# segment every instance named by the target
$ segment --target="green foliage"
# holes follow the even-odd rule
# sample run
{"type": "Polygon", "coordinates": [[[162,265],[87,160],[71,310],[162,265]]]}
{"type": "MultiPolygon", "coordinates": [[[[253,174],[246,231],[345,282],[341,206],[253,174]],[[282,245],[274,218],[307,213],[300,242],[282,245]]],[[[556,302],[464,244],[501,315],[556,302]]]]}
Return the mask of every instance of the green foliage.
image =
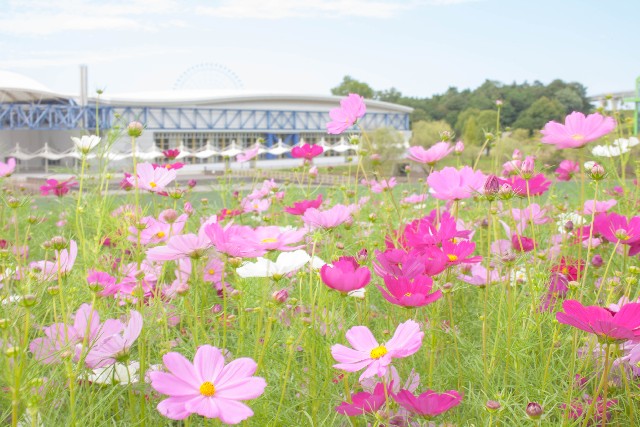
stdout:
{"type": "Polygon", "coordinates": [[[345,96],[351,93],[359,94],[360,95],[367,99],[372,99],[374,96],[374,91],[367,83],[361,82],[355,79],[350,76],[345,76],[342,82],[337,86],[331,89],[331,94],[338,96],[345,96]]]}
{"type": "Polygon", "coordinates": [[[411,143],[412,146],[419,145],[419,146],[428,147],[441,140],[440,134],[443,132],[453,132],[451,126],[445,120],[440,120],[436,121],[420,121],[413,123],[411,143]]]}
{"type": "MultiPolygon", "coordinates": [[[[377,154],[381,157],[376,163],[375,169],[381,174],[385,176],[391,175],[394,172],[397,161],[402,158],[406,149],[404,143],[404,136],[399,132],[392,128],[378,128],[369,134],[369,139],[371,143],[371,154],[377,154]]],[[[374,165],[369,156],[367,156],[363,159],[368,169],[374,169],[374,165]]],[[[363,147],[368,148],[367,143],[365,142],[363,147]]]]}
{"type": "Polygon", "coordinates": [[[515,127],[527,129],[531,131],[541,129],[548,121],[552,120],[561,121],[564,115],[565,108],[558,100],[542,97],[536,101],[518,117],[518,119],[514,124],[515,127]]]}

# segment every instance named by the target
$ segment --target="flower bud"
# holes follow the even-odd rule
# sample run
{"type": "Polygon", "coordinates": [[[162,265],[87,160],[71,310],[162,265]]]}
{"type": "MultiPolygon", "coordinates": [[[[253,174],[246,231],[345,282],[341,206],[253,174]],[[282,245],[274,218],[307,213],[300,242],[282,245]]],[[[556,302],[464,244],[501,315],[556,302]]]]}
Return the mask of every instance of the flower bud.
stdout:
{"type": "Polygon", "coordinates": [[[570,232],[574,229],[574,225],[573,221],[569,220],[563,226],[565,231],[570,232]]]}
{"type": "Polygon", "coordinates": [[[486,180],[483,187],[484,195],[491,198],[495,197],[498,193],[500,189],[500,182],[497,176],[493,175],[489,175],[486,180]]]}
{"type": "Polygon", "coordinates": [[[449,131],[442,131],[440,134],[440,140],[446,142],[451,140],[453,136],[451,132],[449,131]]]}
{"type": "Polygon", "coordinates": [[[143,131],[144,127],[141,122],[135,121],[133,121],[128,124],[127,129],[128,135],[134,138],[140,137],[143,131]]]}
{"type": "Polygon", "coordinates": [[[272,294],[272,298],[277,302],[279,303],[283,303],[287,300],[289,295],[287,289],[283,289],[276,291],[272,294]]]}
{"type": "Polygon", "coordinates": [[[602,180],[606,175],[606,173],[604,169],[600,164],[596,163],[590,168],[589,174],[592,180],[597,181],[602,180]]]}
{"type": "Polygon", "coordinates": [[[492,400],[488,400],[490,401],[487,401],[485,406],[488,411],[493,413],[501,409],[501,405],[498,401],[492,400]]]}
{"type": "Polygon", "coordinates": [[[457,141],[454,147],[454,153],[457,155],[461,155],[464,150],[465,147],[463,142],[461,141],[457,141]]]}
{"type": "Polygon", "coordinates": [[[516,149],[514,149],[512,156],[512,160],[522,160],[522,153],[520,150],[516,149]]]}
{"type": "Polygon", "coordinates": [[[168,209],[164,211],[162,215],[162,219],[166,222],[170,224],[174,223],[177,219],[179,215],[177,211],[173,209],[168,209]]]}
{"type": "Polygon", "coordinates": [[[190,179],[187,184],[190,188],[192,188],[196,186],[197,185],[197,181],[194,179],[190,179]]]}
{"type": "Polygon", "coordinates": [[[67,248],[68,244],[68,242],[64,237],[60,236],[55,236],[50,240],[50,244],[53,249],[56,250],[62,250],[67,248]]]}
{"type": "Polygon", "coordinates": [[[527,156],[522,163],[521,168],[521,175],[524,179],[528,179],[532,177],[535,171],[535,159],[531,156],[527,156]]]}
{"type": "Polygon", "coordinates": [[[591,261],[591,263],[595,268],[600,267],[603,265],[604,261],[601,255],[597,254],[595,255],[594,255],[591,261]]]}
{"type": "Polygon", "coordinates": [[[540,404],[539,404],[535,402],[531,402],[527,405],[526,410],[526,414],[532,419],[539,419],[542,415],[544,411],[540,404]]]}

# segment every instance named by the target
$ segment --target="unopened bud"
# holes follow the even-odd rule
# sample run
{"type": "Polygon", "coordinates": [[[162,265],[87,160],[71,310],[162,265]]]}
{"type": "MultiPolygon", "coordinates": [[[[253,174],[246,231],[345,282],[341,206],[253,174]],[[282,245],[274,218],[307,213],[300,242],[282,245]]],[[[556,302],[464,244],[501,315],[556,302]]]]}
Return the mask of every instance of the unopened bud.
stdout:
{"type": "Polygon", "coordinates": [[[487,401],[485,406],[488,411],[490,412],[494,412],[498,411],[501,407],[501,405],[498,401],[492,400],[488,400],[490,401],[487,401]]]}
{"type": "Polygon", "coordinates": [[[544,411],[540,404],[539,404],[535,402],[531,402],[527,405],[526,410],[526,414],[532,419],[539,419],[542,415],[544,411]]]}
{"type": "Polygon", "coordinates": [[[600,267],[603,265],[604,261],[601,255],[597,254],[595,255],[594,255],[591,261],[591,263],[595,268],[600,267]]]}
{"type": "Polygon", "coordinates": [[[458,141],[455,145],[454,148],[454,153],[457,155],[461,155],[464,150],[465,147],[463,142],[462,141],[458,141]]]}
{"type": "Polygon", "coordinates": [[[282,289],[277,291],[276,291],[272,294],[272,298],[277,302],[279,303],[283,303],[287,300],[289,295],[287,290],[286,289],[282,289]]]}
{"type": "Polygon", "coordinates": [[[128,135],[135,138],[140,137],[144,129],[144,127],[141,122],[133,121],[128,124],[127,129],[128,135]]]}

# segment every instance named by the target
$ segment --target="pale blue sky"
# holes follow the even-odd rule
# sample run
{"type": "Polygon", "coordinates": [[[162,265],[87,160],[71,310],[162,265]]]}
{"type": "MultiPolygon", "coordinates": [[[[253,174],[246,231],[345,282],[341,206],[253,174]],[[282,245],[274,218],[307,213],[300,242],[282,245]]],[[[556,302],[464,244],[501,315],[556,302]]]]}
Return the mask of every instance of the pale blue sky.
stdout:
{"type": "Polygon", "coordinates": [[[640,0],[253,0],[117,0],[0,0],[0,69],[22,73],[57,91],[78,92],[78,64],[89,65],[89,89],[104,88],[110,93],[171,89],[180,74],[195,64],[207,62],[222,64],[237,73],[247,90],[328,94],[346,73],[381,90],[394,86],[406,95],[424,97],[445,91],[449,87],[474,88],[488,78],[508,83],[539,80],[546,83],[556,78],[584,83],[591,94],[632,89],[640,70],[638,55],[640,0]]]}

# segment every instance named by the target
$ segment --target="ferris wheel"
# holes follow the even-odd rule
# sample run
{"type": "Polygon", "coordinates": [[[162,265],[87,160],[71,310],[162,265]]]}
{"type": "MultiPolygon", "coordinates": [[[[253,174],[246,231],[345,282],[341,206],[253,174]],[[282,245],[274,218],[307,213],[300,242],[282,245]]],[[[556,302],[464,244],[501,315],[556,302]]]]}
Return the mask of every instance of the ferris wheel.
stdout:
{"type": "Polygon", "coordinates": [[[243,85],[242,80],[231,70],[223,65],[215,63],[200,63],[189,68],[180,75],[174,84],[174,90],[189,90],[198,89],[196,90],[211,89],[215,90],[224,89],[242,89],[243,85]]]}

